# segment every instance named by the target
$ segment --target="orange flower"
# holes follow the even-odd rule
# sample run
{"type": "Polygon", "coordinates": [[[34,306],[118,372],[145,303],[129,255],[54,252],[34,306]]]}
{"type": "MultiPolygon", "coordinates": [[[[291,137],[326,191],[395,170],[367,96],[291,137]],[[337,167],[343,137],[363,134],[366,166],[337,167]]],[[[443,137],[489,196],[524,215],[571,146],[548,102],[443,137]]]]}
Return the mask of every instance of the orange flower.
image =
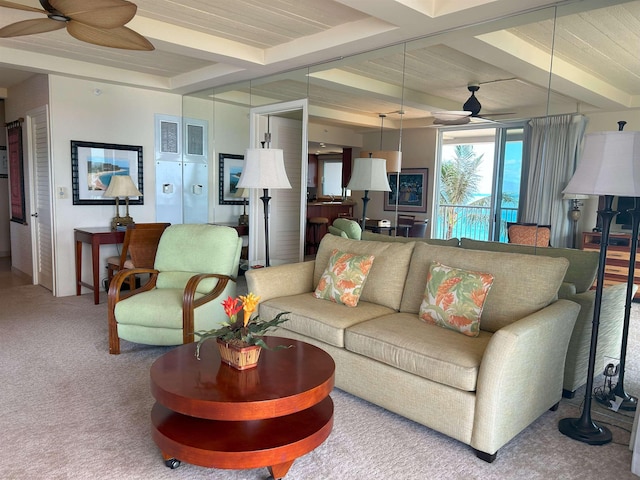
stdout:
{"type": "Polygon", "coordinates": [[[244,313],[244,317],[243,324],[245,328],[248,324],[252,314],[256,309],[260,298],[252,293],[247,294],[249,295],[243,296],[239,296],[243,303],[244,313]]]}
{"type": "Polygon", "coordinates": [[[242,305],[239,304],[239,299],[233,299],[230,295],[227,299],[222,302],[223,307],[226,315],[233,321],[235,321],[237,317],[237,313],[242,309],[242,305]]]}

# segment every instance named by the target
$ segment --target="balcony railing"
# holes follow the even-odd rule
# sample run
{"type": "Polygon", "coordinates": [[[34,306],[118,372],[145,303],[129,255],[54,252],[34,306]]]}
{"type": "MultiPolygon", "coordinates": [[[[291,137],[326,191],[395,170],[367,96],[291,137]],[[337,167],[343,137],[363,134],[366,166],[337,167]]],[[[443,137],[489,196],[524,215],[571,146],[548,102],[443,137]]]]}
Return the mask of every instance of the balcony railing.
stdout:
{"type": "MultiPolygon", "coordinates": [[[[477,206],[443,204],[439,206],[436,225],[435,238],[447,239],[450,238],[460,238],[464,237],[479,240],[490,240],[490,231],[493,227],[490,208],[477,206]]],[[[517,222],[517,207],[502,207],[501,212],[500,238],[497,241],[507,242],[507,233],[506,222],[517,222]]]]}

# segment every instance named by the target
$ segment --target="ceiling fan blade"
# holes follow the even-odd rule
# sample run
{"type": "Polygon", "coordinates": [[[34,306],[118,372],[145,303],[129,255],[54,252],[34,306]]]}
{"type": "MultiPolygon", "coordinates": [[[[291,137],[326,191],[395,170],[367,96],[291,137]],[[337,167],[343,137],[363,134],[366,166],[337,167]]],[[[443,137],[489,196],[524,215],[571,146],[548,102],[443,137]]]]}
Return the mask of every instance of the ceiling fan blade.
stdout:
{"type": "Polygon", "coordinates": [[[48,13],[44,10],[12,2],[1,0],[0,1],[0,7],[3,7],[27,11],[41,13],[48,13]]]}
{"type": "Polygon", "coordinates": [[[155,49],[153,45],[144,37],[136,32],[124,26],[111,29],[103,29],[97,28],[72,20],[67,23],[67,29],[68,33],[78,40],[101,46],[132,50],[143,50],[150,51],[155,49]]]}
{"type": "Polygon", "coordinates": [[[136,5],[125,0],[95,0],[88,2],[85,0],[49,0],[49,4],[59,12],[66,16],[90,26],[99,28],[110,29],[122,26],[129,22],[135,16],[137,9],[136,5]]]}
{"type": "Polygon", "coordinates": [[[47,18],[35,19],[17,22],[6,26],[0,29],[0,38],[5,38],[28,35],[43,33],[60,29],[65,27],[65,22],[58,21],[47,18]]]}

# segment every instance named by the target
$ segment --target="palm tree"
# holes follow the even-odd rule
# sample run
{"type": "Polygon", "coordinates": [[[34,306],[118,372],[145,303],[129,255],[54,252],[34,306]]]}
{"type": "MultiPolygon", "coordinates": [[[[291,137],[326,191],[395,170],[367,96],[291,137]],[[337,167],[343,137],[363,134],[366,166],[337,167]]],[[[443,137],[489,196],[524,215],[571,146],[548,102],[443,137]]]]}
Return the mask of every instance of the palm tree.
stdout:
{"type": "Polygon", "coordinates": [[[447,206],[444,213],[447,221],[447,237],[451,239],[458,215],[455,205],[460,205],[473,204],[473,202],[469,202],[477,191],[481,176],[478,172],[484,154],[476,154],[472,145],[466,144],[462,144],[454,146],[454,157],[442,162],[441,171],[440,203],[447,206]]]}

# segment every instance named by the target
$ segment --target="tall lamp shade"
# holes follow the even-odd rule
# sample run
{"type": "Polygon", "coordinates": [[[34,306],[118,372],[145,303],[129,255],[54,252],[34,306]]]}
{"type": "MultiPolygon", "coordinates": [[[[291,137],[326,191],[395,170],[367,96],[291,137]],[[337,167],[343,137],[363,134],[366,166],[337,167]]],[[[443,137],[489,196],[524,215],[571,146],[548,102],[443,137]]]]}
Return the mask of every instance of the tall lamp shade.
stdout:
{"type": "MultiPolygon", "coordinates": [[[[576,440],[593,445],[601,445],[612,441],[612,434],[607,428],[594,423],[591,418],[591,409],[596,353],[606,257],[611,222],[617,212],[611,209],[614,196],[628,196],[636,198],[640,196],[640,132],[611,131],[595,133],[586,135],[581,160],[573,176],[563,192],[565,194],[604,195],[605,207],[597,212],[602,224],[602,232],[594,307],[585,396],[582,413],[579,418],[563,418],[558,425],[560,432],[576,440]]],[[[634,219],[635,226],[631,239],[630,279],[632,279],[638,233],[637,226],[638,221],[634,219]]],[[[629,310],[625,308],[625,320],[623,328],[623,349],[620,361],[621,372],[623,371],[628,323],[629,310]]],[[[630,307],[629,288],[627,294],[627,306],[630,307]]]]}
{"type": "Polygon", "coordinates": [[[363,209],[361,223],[361,227],[364,231],[366,224],[366,210],[369,199],[368,194],[369,191],[391,191],[387,177],[386,160],[382,158],[355,158],[351,179],[346,187],[351,190],[364,190],[363,205],[363,209]]]}
{"type": "Polygon", "coordinates": [[[268,204],[271,198],[268,191],[270,188],[281,189],[288,189],[292,188],[287,176],[284,163],[284,153],[282,149],[263,148],[263,149],[246,149],[244,167],[237,185],[237,189],[263,188],[263,193],[262,200],[264,207],[265,237],[265,255],[266,267],[270,266],[269,249],[269,225],[268,204]]]}
{"type": "Polygon", "coordinates": [[[386,160],[386,172],[401,172],[402,156],[402,152],[398,151],[384,150],[379,150],[377,151],[362,151],[360,155],[364,158],[365,157],[381,158],[386,160]]]}

